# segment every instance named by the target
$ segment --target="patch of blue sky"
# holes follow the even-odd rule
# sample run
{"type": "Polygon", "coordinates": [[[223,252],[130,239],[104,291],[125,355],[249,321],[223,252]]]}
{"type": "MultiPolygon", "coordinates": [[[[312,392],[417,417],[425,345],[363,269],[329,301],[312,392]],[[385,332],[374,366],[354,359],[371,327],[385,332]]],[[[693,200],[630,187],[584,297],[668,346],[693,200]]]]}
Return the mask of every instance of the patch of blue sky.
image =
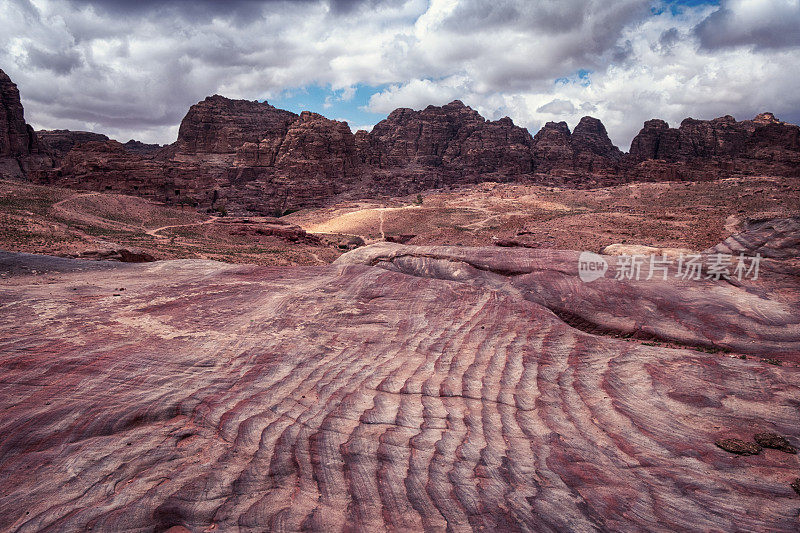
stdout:
{"type": "Polygon", "coordinates": [[[592,70],[580,69],[569,76],[557,78],[554,83],[557,85],[580,85],[584,87],[591,85],[591,81],[590,77],[592,70]]]}
{"type": "Polygon", "coordinates": [[[651,7],[651,13],[654,15],[660,15],[667,11],[674,16],[681,14],[686,8],[693,8],[705,6],[719,6],[721,0],[662,0],[654,3],[651,7]]]}
{"type": "Polygon", "coordinates": [[[325,86],[313,85],[287,89],[277,96],[267,100],[271,105],[297,113],[304,111],[311,111],[332,119],[347,121],[353,131],[362,126],[371,126],[384,119],[387,115],[368,111],[367,107],[371,96],[384,90],[388,85],[374,86],[359,84],[351,88],[333,90],[329,85],[325,86]]]}

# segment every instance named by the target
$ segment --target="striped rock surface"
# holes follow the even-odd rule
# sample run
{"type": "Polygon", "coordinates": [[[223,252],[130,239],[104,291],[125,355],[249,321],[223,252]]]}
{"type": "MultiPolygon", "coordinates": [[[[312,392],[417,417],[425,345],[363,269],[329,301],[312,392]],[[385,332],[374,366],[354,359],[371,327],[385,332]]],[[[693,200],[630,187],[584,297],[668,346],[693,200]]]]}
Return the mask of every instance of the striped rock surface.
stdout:
{"type": "MultiPolygon", "coordinates": [[[[359,263],[362,254],[332,266],[280,269],[189,260],[115,265],[0,253],[0,528],[4,531],[160,531],[172,528],[194,531],[396,531],[798,530],[800,500],[789,484],[800,475],[797,456],[770,449],[749,457],[734,456],[713,445],[720,438],[752,440],[755,433],[775,432],[800,445],[800,368],[689,350],[654,346],[574,329],[542,303],[544,292],[572,286],[566,264],[536,271],[538,279],[515,284],[514,277],[531,275],[511,267],[523,261],[498,250],[461,251],[474,258],[423,263],[429,275],[420,276],[359,263]]],[[[797,326],[786,323],[789,334],[773,342],[775,350],[793,347],[797,326]]],[[[713,287],[702,284],[686,287],[704,306],[713,287]]],[[[543,265],[555,252],[525,250],[532,262],[543,265]]],[[[763,317],[747,323],[764,342],[775,332],[755,326],[763,317]]],[[[731,314],[721,314],[712,328],[724,328],[731,314]]]]}

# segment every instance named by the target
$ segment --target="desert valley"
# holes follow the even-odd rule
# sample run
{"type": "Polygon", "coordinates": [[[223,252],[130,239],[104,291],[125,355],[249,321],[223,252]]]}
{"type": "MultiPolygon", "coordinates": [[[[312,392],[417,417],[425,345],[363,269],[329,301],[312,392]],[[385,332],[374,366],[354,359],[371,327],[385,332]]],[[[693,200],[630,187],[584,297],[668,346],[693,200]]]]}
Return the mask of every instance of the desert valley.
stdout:
{"type": "Polygon", "coordinates": [[[743,121],[728,115],[708,120],[645,120],[626,152],[613,144],[602,121],[586,115],[571,129],[565,121],[549,121],[534,133],[505,117],[490,121],[460,100],[415,109],[398,107],[367,131],[307,110],[296,114],[266,102],[211,95],[188,108],[171,145],[112,138],[99,131],[33,128],[16,83],[0,71],[0,531],[797,531],[800,527],[800,223],[800,127],[765,111],[743,121]]]}

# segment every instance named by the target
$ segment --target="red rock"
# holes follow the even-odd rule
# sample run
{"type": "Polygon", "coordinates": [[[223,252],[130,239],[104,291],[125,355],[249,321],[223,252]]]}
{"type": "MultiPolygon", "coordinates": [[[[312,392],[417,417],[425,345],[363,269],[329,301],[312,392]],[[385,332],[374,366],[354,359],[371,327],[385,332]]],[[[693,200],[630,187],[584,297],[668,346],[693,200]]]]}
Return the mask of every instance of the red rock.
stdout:
{"type": "Polygon", "coordinates": [[[800,175],[800,128],[795,125],[780,122],[770,113],[762,113],[753,120],[737,122],[732,116],[726,116],[707,121],[688,118],[683,121],[678,129],[669,128],[666,122],[659,120],[648,121],[632,142],[629,159],[636,163],[649,159],[659,159],[678,168],[688,177],[717,177],[735,174],[762,174],[796,176],[800,175]]]}
{"type": "Polygon", "coordinates": [[[297,115],[288,111],[278,109],[264,102],[241,100],[232,100],[215,94],[192,106],[182,121],[174,148],[175,153],[184,155],[197,154],[233,154],[245,143],[257,143],[267,140],[282,139],[288,130],[289,125],[297,119],[297,115]]]}
{"type": "Polygon", "coordinates": [[[103,142],[111,140],[106,135],[90,132],[83,131],[63,130],[39,130],[36,133],[42,144],[46,145],[58,162],[76,145],[88,142],[103,142]]]}
{"type": "Polygon", "coordinates": [[[132,139],[122,144],[127,151],[141,155],[146,156],[154,155],[165,147],[161,145],[157,144],[144,143],[140,141],[132,139]]]}
{"type": "Polygon", "coordinates": [[[533,139],[533,150],[537,172],[570,171],[590,174],[608,172],[615,173],[622,153],[609,139],[605,127],[597,118],[583,117],[572,134],[565,122],[548,122],[533,139]]]}
{"type": "Polygon", "coordinates": [[[747,442],[740,439],[731,438],[716,441],[715,445],[728,452],[739,455],[746,456],[759,454],[762,448],[754,442],[747,442]]]}
{"type": "MultiPolygon", "coordinates": [[[[792,251],[800,238],[800,224],[790,219],[762,224],[729,239],[740,243],[739,251],[751,256],[760,251],[774,250],[769,255],[774,258],[761,260],[758,280],[745,276],[743,280],[709,279],[704,271],[700,280],[685,280],[674,277],[676,266],[666,280],[656,276],[648,280],[649,259],[643,261],[641,279],[614,279],[621,259],[613,256],[604,257],[609,267],[604,277],[588,283],[578,279],[578,251],[513,248],[479,248],[436,246],[413,246],[381,243],[366,247],[340,257],[336,263],[374,265],[416,276],[467,282],[512,294],[519,294],[546,307],[572,326],[590,333],[639,338],[789,361],[800,362],[800,291],[797,284],[798,270],[788,256],[777,250],[792,251]]],[[[729,252],[719,248],[707,251],[703,263],[713,262],[712,254],[729,252]]]]}
{"type": "MultiPolygon", "coordinates": [[[[352,263],[290,270],[183,260],[136,265],[110,264],[0,253],[0,268],[9,273],[0,286],[2,352],[0,390],[0,511],[9,529],[74,531],[203,530],[419,531],[428,530],[546,531],[559,530],[791,531],[797,528],[797,498],[786,484],[798,474],[794,457],[773,452],[743,459],[723,453],[713,445],[721,430],[742,433],[760,426],[796,438],[800,371],[795,365],[773,366],[754,360],[644,344],[574,329],[541,303],[564,297],[583,304],[569,258],[547,250],[426,250],[436,255],[417,254],[414,247],[384,244],[399,252],[373,266],[352,263]],[[522,283],[523,292],[506,289],[528,275],[548,283],[522,283]]],[[[722,285],[699,284],[687,296],[689,315],[647,302],[701,335],[717,329],[739,339],[741,321],[732,314],[700,312],[722,285]]],[[[657,298],[627,283],[600,286],[608,311],[618,312],[627,297],[657,298]]],[[[749,320],[769,319],[781,328],[773,299],[749,320]]],[[[720,291],[723,311],[741,293],[720,291]]]]}
{"type": "Polygon", "coordinates": [[[780,435],[773,433],[759,433],[754,435],[754,439],[757,444],[764,448],[776,449],[791,454],[796,454],[797,452],[796,448],[790,444],[786,438],[780,435]]]}
{"type": "Polygon", "coordinates": [[[24,113],[17,87],[5,73],[0,69],[0,177],[21,177],[28,173],[34,173],[42,171],[52,166],[52,161],[46,150],[42,148],[32,127],[25,122],[24,113]]]}
{"type": "Polygon", "coordinates": [[[458,176],[485,173],[523,174],[531,172],[533,164],[530,153],[531,136],[527,131],[514,125],[508,117],[495,121],[487,121],[474,110],[457,100],[440,107],[430,106],[420,111],[403,108],[395,110],[384,120],[378,123],[368,135],[363,135],[358,144],[364,161],[380,168],[400,168],[418,165],[435,169],[451,170],[458,176]]]}
{"type": "Polygon", "coordinates": [[[306,111],[300,116],[262,102],[232,100],[216,95],[192,106],[181,124],[177,141],[165,148],[130,141],[124,145],[106,140],[81,143],[97,134],[59,131],[43,133],[54,147],[58,169],[48,172],[51,161],[24,123],[17,89],[5,76],[3,105],[9,108],[4,145],[7,152],[28,147],[25,155],[5,156],[4,173],[59,185],[136,194],[170,203],[180,202],[207,208],[223,205],[230,213],[268,215],[350,199],[388,195],[402,196],[428,189],[484,181],[535,181],[556,185],[588,187],[611,185],[634,180],[709,179],[740,174],[800,175],[800,129],[764,112],[752,121],[737,122],[729,116],[705,122],[686,118],[678,129],[671,129],[664,121],[649,120],[633,142],[630,154],[624,156],[611,142],[601,121],[585,116],[571,133],[566,123],[548,123],[534,137],[507,118],[490,122],[459,101],[422,110],[397,109],[368,132],[352,133],[347,125],[306,111]]]}

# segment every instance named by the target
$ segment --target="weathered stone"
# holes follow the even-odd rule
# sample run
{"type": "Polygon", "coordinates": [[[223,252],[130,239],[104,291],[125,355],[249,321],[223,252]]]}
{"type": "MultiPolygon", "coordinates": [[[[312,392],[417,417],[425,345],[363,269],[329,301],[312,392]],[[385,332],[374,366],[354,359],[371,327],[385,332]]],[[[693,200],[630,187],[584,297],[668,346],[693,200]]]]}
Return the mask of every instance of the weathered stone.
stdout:
{"type": "Polygon", "coordinates": [[[797,452],[796,448],[790,444],[786,438],[780,435],[773,433],[759,433],[754,436],[755,442],[764,448],[776,449],[791,454],[796,454],[797,452]]]}
{"type": "Polygon", "coordinates": [[[729,438],[715,441],[715,445],[726,451],[734,454],[746,456],[759,454],[762,448],[757,444],[753,442],[748,442],[734,438],[729,438]]]}
{"type": "Polygon", "coordinates": [[[23,107],[20,98],[19,90],[4,71],[0,69],[0,177],[22,177],[29,173],[33,174],[41,172],[52,166],[52,161],[46,150],[42,148],[32,127],[25,122],[23,107]]]}
{"type": "MultiPolygon", "coordinates": [[[[0,507],[4,521],[21,530],[95,531],[190,530],[422,531],[427,530],[548,531],[552,530],[789,531],[797,529],[796,498],[783,483],[765,483],[764,478],[793,480],[798,465],[774,454],[732,464],[711,447],[719,426],[739,431],[760,423],[788,435],[797,428],[793,406],[800,393],[799,368],[623,340],[607,332],[587,333],[557,304],[572,299],[578,308],[594,290],[606,310],[648,329],[664,321],[697,329],[696,335],[720,333],[735,342],[763,341],[768,327],[783,328],[782,350],[792,345],[797,314],[778,312],[782,303],[761,297],[763,285],[735,288],[726,283],[665,283],[650,292],[643,284],[609,279],[584,284],[576,277],[577,255],[545,250],[421,248],[384,243],[348,253],[338,264],[309,268],[281,269],[184,260],[135,265],[91,262],[0,253],[0,268],[7,274],[0,286],[3,379],[0,383],[0,507]],[[658,299],[665,289],[686,294],[682,308],[664,307],[658,299]],[[760,309],[744,317],[737,309],[760,309]]],[[[797,293],[783,289],[784,302],[797,293]]]]}

